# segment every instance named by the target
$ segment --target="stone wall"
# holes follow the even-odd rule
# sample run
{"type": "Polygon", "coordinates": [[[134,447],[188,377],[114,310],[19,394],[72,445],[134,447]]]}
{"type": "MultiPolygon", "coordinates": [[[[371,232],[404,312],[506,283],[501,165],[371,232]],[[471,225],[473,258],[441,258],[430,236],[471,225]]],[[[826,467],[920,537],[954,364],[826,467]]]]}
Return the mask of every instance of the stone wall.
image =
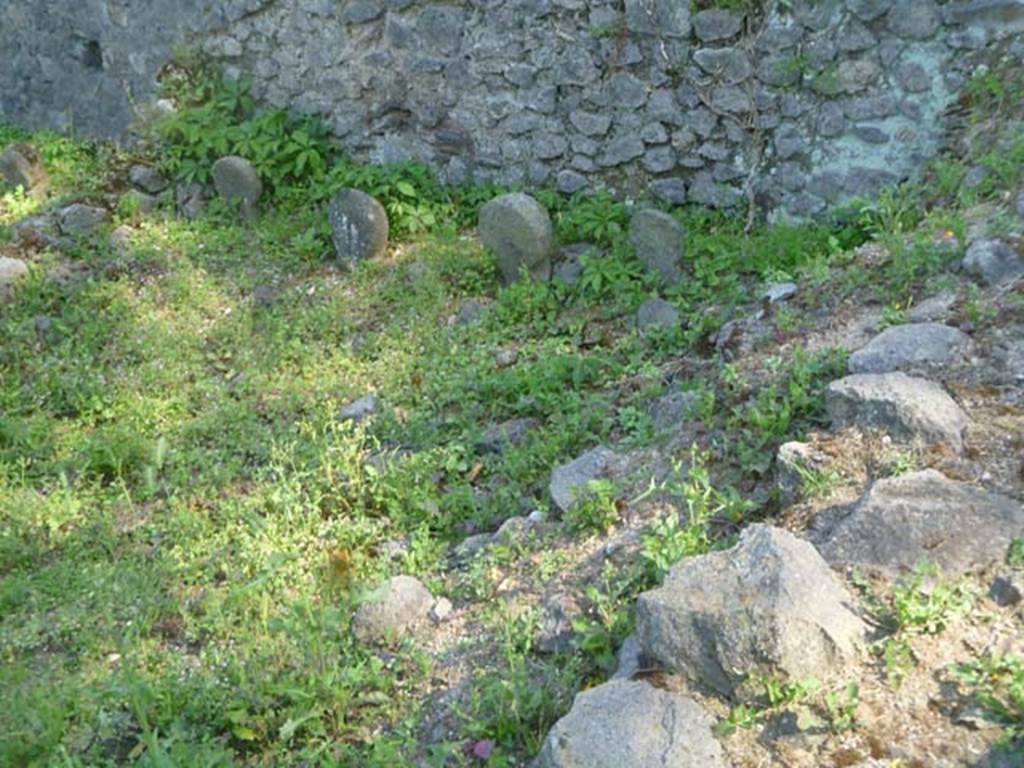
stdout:
{"type": "Polygon", "coordinates": [[[489,180],[532,186],[552,183],[567,192],[602,184],[627,193],[649,188],[665,199],[727,205],[755,194],[767,208],[812,215],[831,202],[911,175],[940,147],[944,113],[976,58],[997,42],[1018,57],[1023,46],[1013,40],[1024,31],[1024,1],[824,0],[765,3],[767,11],[749,15],[722,10],[691,11],[689,0],[237,0],[7,0],[0,9],[0,46],[9,65],[0,70],[0,114],[32,126],[72,127],[87,134],[122,136],[133,112],[153,95],[155,76],[175,45],[201,46],[233,72],[253,75],[257,96],[265,103],[321,114],[352,154],[377,161],[425,159],[452,181],[489,180]]]}

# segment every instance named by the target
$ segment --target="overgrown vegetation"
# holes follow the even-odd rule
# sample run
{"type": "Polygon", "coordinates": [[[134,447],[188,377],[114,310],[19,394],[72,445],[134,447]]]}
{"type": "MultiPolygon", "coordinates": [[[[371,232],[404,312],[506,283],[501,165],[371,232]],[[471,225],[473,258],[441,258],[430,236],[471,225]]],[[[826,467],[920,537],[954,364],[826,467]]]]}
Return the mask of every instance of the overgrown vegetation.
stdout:
{"type": "MultiPolygon", "coordinates": [[[[736,217],[689,207],[671,211],[687,229],[689,277],[677,286],[663,286],[640,267],[626,236],[630,209],[610,195],[539,195],[553,215],[560,243],[591,242],[577,284],[523,282],[500,289],[491,257],[462,234],[497,187],[445,188],[423,165],[367,166],[344,158],[315,119],[255,108],[244,82],[219,84],[201,62],[183,59],[165,77],[179,111],[160,126],[148,150],[122,151],[0,125],[0,144],[31,138],[51,173],[53,200],[115,200],[131,162],[157,163],[180,182],[205,181],[214,157],[233,151],[253,161],[270,190],[258,218],[246,224],[217,203],[193,223],[170,216],[171,200],[150,217],[120,206],[111,224],[133,224],[131,248],[115,250],[104,237],[31,253],[31,273],[0,312],[0,623],[0,765],[345,765],[372,766],[522,765],[581,687],[607,676],[632,625],[635,594],[656,584],[682,559],[727,546],[744,523],[776,511],[762,490],[778,445],[822,424],[824,386],[846,369],[842,349],[765,355],[766,346],[796,341],[820,310],[859,290],[883,301],[895,323],[962,250],[965,204],[993,200],[1021,181],[1020,133],[990,125],[1021,103],[1016,72],[985,73],[968,88],[975,131],[1001,140],[971,159],[990,171],[983,185],[967,190],[959,160],[942,159],[923,187],[902,187],[816,223],[759,225],[748,235],[736,217]],[[681,385],[698,394],[688,420],[697,446],[684,445],[670,474],[638,497],[600,481],[573,511],[532,538],[495,542],[467,562],[454,553],[468,537],[535,510],[550,513],[546,490],[551,468],[600,442],[637,450],[658,442],[648,403],[681,385]],[[373,586],[398,572],[417,576],[471,617],[472,638],[448,649],[473,671],[449,723],[437,724],[436,655],[411,637],[382,652],[354,640],[352,610],[373,586]],[[538,653],[538,606],[517,603],[507,580],[538,590],[572,570],[574,548],[618,525],[628,508],[655,497],[664,505],[642,533],[633,561],[607,561],[583,589],[570,651],[538,653]],[[360,187],[384,201],[399,248],[381,263],[365,263],[344,276],[332,268],[323,204],[341,186],[360,187]],[[765,318],[771,332],[755,376],[714,343],[724,324],[750,313],[763,283],[793,279],[807,287],[797,302],[765,318]],[[631,328],[636,306],[655,293],[671,301],[683,315],[679,330],[642,336],[631,328]],[[475,448],[485,425],[528,416],[536,424],[519,443],[486,455],[475,448]],[[371,391],[383,407],[366,422],[341,421],[337,409],[371,391]],[[453,323],[459,306],[470,299],[487,305],[478,323],[453,323]],[[883,247],[882,262],[868,268],[854,250],[871,239],[883,247]],[[494,352],[515,349],[515,363],[496,366],[494,352]],[[77,278],[52,279],[73,262],[77,278]]],[[[891,637],[880,647],[894,682],[911,660],[910,639],[943,629],[973,605],[971,590],[922,571],[875,606],[891,637]]],[[[833,732],[856,728],[859,687],[820,691],[808,681],[765,680],[763,707],[735,711],[730,725],[745,728],[788,706],[812,701],[833,732]]],[[[964,680],[1014,740],[1020,737],[1020,664],[992,658],[963,667],[964,680]]],[[[11,247],[11,225],[47,202],[15,191],[0,197],[0,245],[11,247]]],[[[894,453],[885,470],[896,475],[918,466],[919,456],[894,453]]],[[[808,475],[807,489],[822,491],[836,478],[808,475]]],[[[1008,564],[1024,562],[1016,544],[1008,564]]]]}

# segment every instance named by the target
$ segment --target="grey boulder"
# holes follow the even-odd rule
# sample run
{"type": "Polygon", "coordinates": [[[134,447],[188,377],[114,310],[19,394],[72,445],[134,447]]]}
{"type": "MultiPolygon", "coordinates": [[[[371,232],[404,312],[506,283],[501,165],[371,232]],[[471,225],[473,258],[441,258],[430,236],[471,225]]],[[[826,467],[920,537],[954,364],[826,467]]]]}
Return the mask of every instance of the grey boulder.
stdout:
{"type": "Polygon", "coordinates": [[[972,276],[991,286],[1000,286],[1008,284],[1024,276],[1024,258],[1009,244],[995,240],[980,240],[971,244],[962,263],[963,269],[972,276]]]}
{"type": "Polygon", "coordinates": [[[929,380],[910,376],[900,372],[880,374],[856,374],[831,383],[826,390],[826,408],[834,428],[858,427],[885,430],[892,438],[902,442],[945,443],[958,452],[963,446],[963,433],[969,422],[965,413],[940,385],[929,380]]]}
{"type": "Polygon", "coordinates": [[[131,167],[129,171],[129,179],[132,185],[138,189],[151,195],[155,195],[165,190],[169,187],[169,181],[157,170],[149,166],[138,164],[131,167]]]}
{"type": "Polygon", "coordinates": [[[522,193],[512,193],[497,197],[487,203],[480,211],[478,227],[480,237],[484,245],[496,254],[503,284],[508,285],[517,280],[524,269],[534,279],[547,280],[551,275],[551,259],[554,240],[553,227],[547,211],[534,198],[522,193]]]}
{"type": "Polygon", "coordinates": [[[429,591],[418,579],[403,575],[389,579],[368,595],[354,615],[352,625],[355,636],[365,642],[380,642],[394,640],[411,630],[428,617],[435,601],[429,591]]]}
{"type": "Polygon", "coordinates": [[[512,419],[493,425],[486,429],[476,444],[477,451],[484,453],[500,453],[509,447],[520,444],[526,437],[530,430],[537,426],[537,420],[529,417],[523,417],[512,419]]]}
{"type": "Polygon", "coordinates": [[[533,768],[724,768],[726,764],[720,747],[712,733],[714,719],[695,701],[680,694],[654,687],[646,682],[615,679],[578,694],[569,713],[559,720],[549,732],[533,768]]]}
{"type": "Polygon", "coordinates": [[[681,265],[685,243],[685,231],[682,225],[668,214],[652,209],[641,209],[632,216],[629,227],[629,238],[638,258],[650,272],[660,275],[667,283],[679,282],[683,274],[681,265]]]}
{"type": "Polygon", "coordinates": [[[867,345],[850,356],[848,366],[851,373],[883,373],[918,366],[945,366],[964,359],[974,346],[971,338],[958,329],[943,324],[927,322],[892,326],[873,338],[867,345]]]}
{"type": "Polygon", "coordinates": [[[213,165],[212,176],[216,190],[222,199],[232,204],[240,204],[245,215],[250,218],[254,213],[255,206],[263,192],[263,184],[254,166],[247,159],[233,155],[220,158],[213,165]]]}
{"type": "Polygon", "coordinates": [[[28,144],[19,142],[9,145],[0,156],[0,175],[6,184],[12,187],[21,187],[26,191],[39,186],[46,181],[47,176],[39,155],[35,148],[28,144]]]}
{"type": "Polygon", "coordinates": [[[744,530],[736,548],[684,560],[673,568],[660,588],[640,594],[637,604],[637,634],[644,658],[681,675],[693,683],[739,699],[748,697],[743,682],[754,676],[781,676],[787,679],[826,676],[855,660],[866,629],[850,608],[855,602],[811,544],[784,530],[756,523],[744,530]]]}
{"type": "Polygon", "coordinates": [[[376,413],[378,409],[378,399],[376,395],[372,394],[367,394],[347,404],[340,409],[339,414],[339,418],[343,421],[350,421],[358,423],[368,418],[376,413]]]}
{"type": "Polygon", "coordinates": [[[332,234],[332,239],[339,262],[346,266],[354,266],[357,262],[382,256],[387,249],[389,234],[389,221],[383,205],[373,197],[357,189],[345,188],[338,191],[329,203],[328,216],[332,234]]]}
{"type": "Polygon", "coordinates": [[[75,203],[60,210],[58,214],[58,226],[63,233],[69,235],[86,235],[90,234],[103,224],[109,220],[109,212],[101,208],[80,203],[75,203]]]}
{"type": "Polygon", "coordinates": [[[617,453],[603,446],[599,446],[586,452],[575,459],[554,469],[549,484],[549,492],[557,508],[563,513],[568,511],[590,482],[606,477],[620,464],[621,458],[617,453]]]}
{"type": "Polygon", "coordinates": [[[826,560],[835,567],[873,568],[893,573],[912,569],[923,560],[936,564],[947,574],[957,574],[1002,559],[1011,541],[1024,531],[1024,506],[1011,498],[988,492],[975,486],[951,480],[935,470],[928,469],[877,481],[853,506],[822,512],[813,524],[810,537],[826,560]]]}
{"type": "Polygon", "coordinates": [[[678,327],[680,323],[680,314],[673,304],[660,298],[650,298],[643,303],[637,311],[636,320],[637,328],[641,331],[657,328],[666,330],[678,327]]]}

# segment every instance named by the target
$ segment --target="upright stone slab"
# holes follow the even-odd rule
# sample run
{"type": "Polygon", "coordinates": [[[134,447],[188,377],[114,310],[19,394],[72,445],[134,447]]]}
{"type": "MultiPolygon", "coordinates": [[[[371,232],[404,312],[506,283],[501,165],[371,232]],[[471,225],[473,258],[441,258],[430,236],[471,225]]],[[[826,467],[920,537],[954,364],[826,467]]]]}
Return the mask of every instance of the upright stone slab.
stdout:
{"type": "Polygon", "coordinates": [[[681,264],[685,245],[685,231],[682,225],[668,214],[652,209],[642,209],[633,214],[629,227],[629,238],[638,258],[650,272],[660,275],[669,284],[678,282],[684,276],[681,264]]]}
{"type": "Polygon", "coordinates": [[[255,207],[263,191],[263,186],[257,171],[249,161],[239,156],[227,156],[216,160],[212,170],[213,181],[219,195],[229,203],[240,203],[245,217],[252,217],[255,212],[255,207]]]}
{"type": "Polygon", "coordinates": [[[482,242],[496,254],[503,284],[508,285],[516,281],[523,270],[536,279],[545,280],[550,279],[552,250],[554,240],[552,223],[546,210],[533,198],[523,193],[513,193],[500,196],[488,202],[480,211],[478,230],[482,242]]]}
{"type": "Polygon", "coordinates": [[[855,660],[866,629],[852,609],[856,601],[838,581],[814,547],[785,530],[756,523],[744,530],[735,549],[685,559],[673,568],[660,588],[640,594],[637,604],[637,636],[645,659],[687,678],[693,683],[742,700],[748,693],[743,684],[749,679],[765,676],[793,679],[824,677],[855,660]]]}
{"type": "Polygon", "coordinates": [[[39,153],[29,144],[20,142],[9,145],[0,156],[0,174],[6,184],[12,187],[21,187],[27,191],[39,186],[45,182],[47,177],[39,153]]]}
{"type": "Polygon", "coordinates": [[[387,214],[382,204],[371,196],[357,189],[345,188],[336,193],[330,202],[328,212],[333,242],[339,263],[351,267],[363,260],[378,258],[384,254],[388,245],[389,225],[387,214]]]}
{"type": "Polygon", "coordinates": [[[655,687],[647,682],[615,679],[578,694],[570,711],[551,728],[535,763],[535,768],[724,768],[727,764],[712,731],[714,719],[695,701],[681,694],[655,687]]]}

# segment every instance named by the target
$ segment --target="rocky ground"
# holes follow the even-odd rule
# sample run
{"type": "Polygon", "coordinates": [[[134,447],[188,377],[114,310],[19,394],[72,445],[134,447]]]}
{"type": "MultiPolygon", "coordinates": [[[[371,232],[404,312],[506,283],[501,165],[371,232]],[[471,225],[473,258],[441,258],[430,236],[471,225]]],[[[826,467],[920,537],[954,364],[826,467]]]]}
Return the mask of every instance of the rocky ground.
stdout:
{"type": "Polygon", "coordinates": [[[657,209],[600,196],[571,199],[480,191],[440,200],[414,168],[389,176],[341,168],[376,194],[334,190],[325,178],[274,184],[241,157],[220,158],[206,181],[171,179],[157,149],[122,152],[4,128],[3,175],[15,190],[0,197],[0,404],[0,698],[0,762],[13,765],[691,766],[1011,766],[1024,764],[1024,151],[1002,102],[975,117],[968,145],[944,167],[991,181],[958,189],[930,178],[820,223],[758,225],[701,209],[657,209]]]}

